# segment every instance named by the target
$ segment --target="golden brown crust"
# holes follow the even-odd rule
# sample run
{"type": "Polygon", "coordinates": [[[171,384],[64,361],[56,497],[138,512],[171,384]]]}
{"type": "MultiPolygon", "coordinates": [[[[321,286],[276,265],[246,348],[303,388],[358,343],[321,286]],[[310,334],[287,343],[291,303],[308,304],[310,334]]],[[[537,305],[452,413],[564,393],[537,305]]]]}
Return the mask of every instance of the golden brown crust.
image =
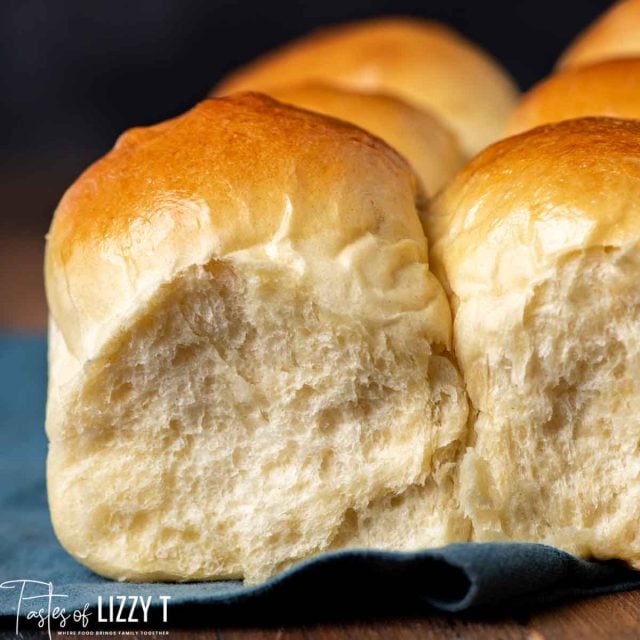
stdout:
{"type": "Polygon", "coordinates": [[[640,58],[625,58],[621,59],[608,60],[582,67],[560,71],[537,85],[524,95],[521,101],[512,114],[505,130],[506,135],[513,135],[540,125],[568,119],[592,116],[604,116],[622,118],[640,118],[640,58]]]}
{"type": "Polygon", "coordinates": [[[606,118],[584,118],[543,126],[494,144],[469,163],[434,203],[432,211],[426,221],[430,239],[434,244],[432,253],[446,273],[453,290],[461,297],[482,288],[483,295],[496,295],[507,290],[516,290],[567,253],[596,246],[620,246],[640,240],[640,122],[606,118]]]}
{"type": "Polygon", "coordinates": [[[378,18],[377,19],[323,29],[274,51],[230,75],[215,89],[218,95],[246,89],[266,91],[308,81],[326,81],[357,89],[393,93],[420,107],[429,109],[451,127],[458,136],[467,154],[471,155],[497,137],[517,95],[515,86],[506,73],[489,56],[455,32],[439,23],[413,18],[378,18]]]}
{"type": "MultiPolygon", "coordinates": [[[[416,212],[417,182],[407,162],[383,142],[350,124],[280,104],[265,96],[250,94],[207,100],[180,117],[147,129],[135,129],[123,135],[113,150],[87,170],[66,193],[57,209],[48,238],[46,260],[47,294],[52,317],[69,350],[79,361],[92,356],[104,341],[161,285],[189,266],[248,250],[262,251],[280,241],[289,243],[300,260],[332,260],[346,247],[370,233],[380,242],[412,241],[401,253],[427,262],[426,244],[416,212]]],[[[437,307],[447,306],[439,293],[437,307]]]]}
{"type": "Polygon", "coordinates": [[[463,164],[463,155],[456,138],[441,121],[423,109],[418,109],[398,98],[388,94],[348,90],[326,83],[315,82],[295,85],[270,91],[271,96],[282,102],[351,122],[378,136],[397,150],[411,163],[430,195],[437,192],[463,164]]]}
{"type": "MultiPolygon", "coordinates": [[[[273,168],[272,163],[323,156],[348,139],[356,154],[358,145],[372,149],[398,173],[408,171],[405,162],[387,147],[362,131],[339,122],[320,119],[301,111],[282,106],[265,96],[246,94],[232,97],[206,100],[182,116],[155,126],[131,129],[120,136],[112,151],[88,168],[67,192],[58,207],[50,233],[50,251],[57,249],[64,263],[79,244],[101,242],[112,235],[128,233],[134,220],[145,217],[143,213],[167,210],[173,215],[175,223],[180,224],[180,206],[174,207],[183,192],[212,203],[220,198],[222,177],[237,184],[244,182],[251,167],[250,183],[262,179],[268,182],[273,168]],[[240,136],[250,137],[252,144],[232,144],[240,136]],[[262,164],[256,162],[254,145],[260,147],[262,164]],[[216,180],[212,174],[213,166],[218,175],[216,180]]],[[[225,229],[233,235],[227,241],[236,249],[262,241],[272,234],[275,221],[251,210],[251,218],[241,230],[236,219],[231,220],[218,217],[220,212],[210,208],[217,229],[225,229]]],[[[318,220],[308,219],[305,223],[305,234],[314,235],[322,229],[318,220]]],[[[337,166],[342,158],[340,153],[334,160],[337,166]]]]}
{"type": "Polygon", "coordinates": [[[606,59],[635,56],[640,55],[640,0],[620,0],[576,37],[559,59],[557,64],[557,68],[565,68],[581,66],[606,59]]]}

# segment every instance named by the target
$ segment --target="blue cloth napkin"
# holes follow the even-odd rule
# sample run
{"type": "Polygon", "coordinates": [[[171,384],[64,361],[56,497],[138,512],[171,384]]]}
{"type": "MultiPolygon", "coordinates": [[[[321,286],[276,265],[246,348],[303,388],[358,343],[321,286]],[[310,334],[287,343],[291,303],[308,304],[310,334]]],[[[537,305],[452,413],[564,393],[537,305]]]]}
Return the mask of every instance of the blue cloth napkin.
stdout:
{"type": "Polygon", "coordinates": [[[46,440],[43,427],[46,386],[46,341],[42,338],[0,335],[0,587],[0,620],[14,624],[20,589],[25,586],[24,595],[42,595],[44,586],[21,581],[52,583],[56,594],[64,595],[64,606],[68,611],[88,607],[96,617],[99,603],[104,617],[110,596],[151,597],[151,608],[158,616],[165,597],[173,617],[181,613],[213,624],[228,620],[255,622],[267,615],[291,620],[301,616],[367,615],[398,611],[418,612],[431,608],[453,612],[499,609],[504,612],[573,598],[640,587],[640,575],[616,563],[585,562],[548,546],[528,544],[459,544],[411,553],[353,550],[325,554],[302,563],[259,586],[245,587],[238,581],[185,584],[130,584],[113,582],[97,576],[70,557],[57,542],[49,522],[45,483],[46,440]]]}

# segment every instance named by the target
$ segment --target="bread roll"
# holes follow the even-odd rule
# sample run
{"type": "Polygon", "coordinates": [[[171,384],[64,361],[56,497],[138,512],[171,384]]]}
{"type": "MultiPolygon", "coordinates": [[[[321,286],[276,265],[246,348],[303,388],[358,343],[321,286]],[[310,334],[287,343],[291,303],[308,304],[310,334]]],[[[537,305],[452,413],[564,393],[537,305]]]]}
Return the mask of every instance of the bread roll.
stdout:
{"type": "Polygon", "coordinates": [[[53,524],[60,541],[79,561],[106,577],[134,580],[194,580],[239,577],[258,582],[295,561],[326,549],[357,544],[409,549],[468,538],[468,526],[456,506],[452,460],[463,445],[468,403],[450,351],[451,316],[443,288],[429,270],[427,246],[417,212],[425,203],[407,163],[381,141],[346,123],[289,107],[255,94],[205,101],[182,116],[155,126],[130,130],[66,192],[55,214],[46,246],[46,282],[50,313],[50,381],[47,412],[49,497],[53,524]]]}
{"type": "Polygon", "coordinates": [[[435,194],[463,164],[463,155],[455,137],[441,122],[424,110],[416,108],[393,96],[382,94],[351,91],[326,84],[317,83],[298,85],[269,92],[272,97],[289,104],[349,121],[380,137],[406,157],[430,194],[435,194]]]}
{"type": "Polygon", "coordinates": [[[551,76],[526,93],[512,114],[506,128],[506,135],[512,135],[543,124],[569,119],[590,116],[606,116],[622,118],[640,118],[640,58],[624,58],[604,61],[587,66],[561,71],[551,76]]]}
{"type": "Polygon", "coordinates": [[[577,37],[563,53],[558,62],[558,68],[576,67],[607,59],[626,57],[634,57],[640,55],[640,0],[618,0],[604,13],[577,37]]]}
{"type": "Polygon", "coordinates": [[[438,198],[425,222],[435,241],[432,258],[450,290],[455,311],[454,346],[477,417],[461,467],[460,500],[472,524],[474,541],[515,540],[551,544],[583,557],[623,559],[640,568],[640,249],[640,121],[588,118],[547,125],[497,143],[475,158],[438,198]]]}
{"type": "Polygon", "coordinates": [[[275,88],[310,81],[325,81],[365,91],[380,91],[396,95],[415,105],[430,110],[456,133],[466,154],[471,156],[498,137],[517,96],[516,87],[506,72],[482,50],[452,30],[438,23],[419,19],[398,17],[376,19],[323,29],[277,50],[233,73],[216,88],[219,95],[241,90],[257,90],[269,92],[275,88]]]}

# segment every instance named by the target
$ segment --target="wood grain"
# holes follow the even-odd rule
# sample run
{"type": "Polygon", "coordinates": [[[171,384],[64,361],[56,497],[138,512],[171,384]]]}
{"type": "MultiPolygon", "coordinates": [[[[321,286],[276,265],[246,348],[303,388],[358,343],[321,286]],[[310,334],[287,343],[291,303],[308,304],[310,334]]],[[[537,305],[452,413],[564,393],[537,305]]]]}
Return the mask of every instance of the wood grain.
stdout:
{"type": "Polygon", "coordinates": [[[587,640],[604,638],[629,639],[640,639],[640,591],[633,591],[624,593],[593,598],[572,603],[531,616],[526,626],[531,632],[539,634],[532,636],[537,640],[542,637],[546,640],[563,640],[567,638],[578,638],[587,640]]]}

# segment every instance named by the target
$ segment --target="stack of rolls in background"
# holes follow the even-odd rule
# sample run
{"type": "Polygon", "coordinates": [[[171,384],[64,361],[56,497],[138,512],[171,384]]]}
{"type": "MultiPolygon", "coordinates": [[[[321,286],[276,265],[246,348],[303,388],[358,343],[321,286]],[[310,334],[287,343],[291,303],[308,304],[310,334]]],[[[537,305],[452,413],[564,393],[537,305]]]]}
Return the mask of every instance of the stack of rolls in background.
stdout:
{"type": "MultiPolygon", "coordinates": [[[[291,87],[297,84],[319,81],[362,92],[381,92],[392,95],[432,114],[455,134],[462,151],[467,158],[498,138],[518,95],[516,86],[505,70],[486,53],[451,29],[437,22],[401,17],[376,19],[324,29],[274,51],[233,73],[215,88],[216,95],[248,90],[270,93],[291,87]]],[[[344,110],[338,116],[346,117],[344,110]]]]}
{"type": "Polygon", "coordinates": [[[571,44],[560,58],[555,72],[525,94],[509,118],[504,134],[512,135],[543,124],[569,119],[590,116],[605,116],[636,119],[640,117],[640,0],[622,0],[614,5],[571,44]]]}
{"type": "Polygon", "coordinates": [[[616,0],[608,10],[574,40],[560,57],[557,64],[558,68],[573,68],[612,58],[634,57],[640,54],[640,0],[616,0]]]}

